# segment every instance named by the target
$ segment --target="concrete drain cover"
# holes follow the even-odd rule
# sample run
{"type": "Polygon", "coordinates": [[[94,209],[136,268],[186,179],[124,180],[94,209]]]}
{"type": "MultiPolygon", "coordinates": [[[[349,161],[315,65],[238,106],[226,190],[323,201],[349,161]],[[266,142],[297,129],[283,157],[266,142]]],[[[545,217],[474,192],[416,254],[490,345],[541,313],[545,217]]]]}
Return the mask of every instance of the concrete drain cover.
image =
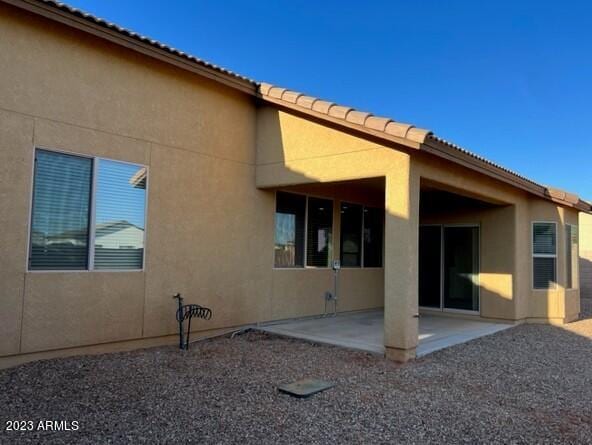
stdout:
{"type": "Polygon", "coordinates": [[[287,394],[297,397],[301,398],[305,398],[322,391],[332,388],[334,384],[325,381],[314,379],[303,379],[298,381],[291,383],[278,386],[278,390],[287,394]]]}

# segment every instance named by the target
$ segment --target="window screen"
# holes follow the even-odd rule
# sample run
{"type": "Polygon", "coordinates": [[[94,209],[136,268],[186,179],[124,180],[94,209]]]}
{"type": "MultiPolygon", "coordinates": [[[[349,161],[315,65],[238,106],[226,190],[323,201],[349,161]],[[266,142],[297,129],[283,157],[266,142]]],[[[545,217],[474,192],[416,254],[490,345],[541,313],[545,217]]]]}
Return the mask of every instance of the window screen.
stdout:
{"type": "Polygon", "coordinates": [[[556,227],[555,223],[540,222],[542,223],[533,223],[533,285],[534,289],[547,289],[555,287],[557,279],[556,274],[557,246],[556,227]]]}
{"type": "Polygon", "coordinates": [[[34,270],[85,270],[88,266],[88,251],[90,196],[92,177],[92,159],[41,150],[36,150],[35,162],[32,215],[30,241],[29,269],[34,270]]]}
{"type": "Polygon", "coordinates": [[[578,276],[577,274],[578,270],[579,252],[578,227],[574,225],[566,225],[566,232],[565,236],[566,244],[566,288],[573,289],[578,287],[578,276]]]}
{"type": "Polygon", "coordinates": [[[363,206],[346,203],[342,203],[340,212],[341,216],[341,233],[340,256],[341,265],[344,267],[360,267],[362,258],[362,230],[363,206]]]}
{"type": "Polygon", "coordinates": [[[145,218],[146,182],[146,168],[136,165],[108,160],[100,159],[97,166],[96,193],[96,215],[94,244],[95,248],[94,265],[95,269],[141,269],[143,265],[145,218]]]}
{"type": "Polygon", "coordinates": [[[364,257],[363,261],[364,267],[382,267],[383,251],[383,223],[384,209],[366,207],[364,210],[364,218],[363,222],[364,226],[363,240],[364,244],[364,257]]]}
{"type": "Polygon", "coordinates": [[[328,267],[332,258],[332,236],[333,214],[333,202],[329,200],[314,198],[308,198],[308,205],[307,244],[307,266],[328,267]]]}
{"type": "Polygon", "coordinates": [[[274,261],[275,267],[300,267],[304,266],[304,234],[305,218],[306,198],[305,196],[282,192],[278,192],[276,196],[275,237],[274,261]]]}

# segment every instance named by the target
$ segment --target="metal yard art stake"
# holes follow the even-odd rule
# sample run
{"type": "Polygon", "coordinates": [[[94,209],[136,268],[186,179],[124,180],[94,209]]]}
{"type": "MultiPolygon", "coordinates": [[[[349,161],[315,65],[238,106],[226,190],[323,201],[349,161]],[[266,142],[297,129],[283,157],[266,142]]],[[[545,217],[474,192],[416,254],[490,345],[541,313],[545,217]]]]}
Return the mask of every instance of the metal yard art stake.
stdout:
{"type": "Polygon", "coordinates": [[[183,299],[179,292],[172,297],[178,300],[178,308],[176,312],[176,318],[179,324],[179,345],[180,349],[188,350],[189,346],[189,340],[191,325],[191,319],[195,317],[207,320],[211,320],[212,314],[211,309],[195,304],[191,304],[183,305],[183,299]],[[183,327],[183,322],[187,319],[187,332],[185,337],[183,327]]]}

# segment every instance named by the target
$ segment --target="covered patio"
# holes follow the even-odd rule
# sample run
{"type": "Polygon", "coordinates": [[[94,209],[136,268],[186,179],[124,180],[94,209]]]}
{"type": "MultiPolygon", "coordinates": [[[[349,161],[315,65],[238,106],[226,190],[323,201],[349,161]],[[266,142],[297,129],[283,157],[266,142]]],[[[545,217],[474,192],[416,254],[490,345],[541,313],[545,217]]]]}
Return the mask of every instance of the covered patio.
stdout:
{"type": "MultiPolygon", "coordinates": [[[[385,354],[384,341],[384,312],[380,310],[341,313],[336,316],[318,317],[283,321],[260,325],[259,329],[263,331],[289,337],[297,338],[323,344],[327,344],[379,354],[385,354]]],[[[428,314],[421,314],[419,318],[419,343],[417,347],[417,357],[423,356],[435,351],[462,343],[512,327],[512,324],[506,324],[428,314]]]]}

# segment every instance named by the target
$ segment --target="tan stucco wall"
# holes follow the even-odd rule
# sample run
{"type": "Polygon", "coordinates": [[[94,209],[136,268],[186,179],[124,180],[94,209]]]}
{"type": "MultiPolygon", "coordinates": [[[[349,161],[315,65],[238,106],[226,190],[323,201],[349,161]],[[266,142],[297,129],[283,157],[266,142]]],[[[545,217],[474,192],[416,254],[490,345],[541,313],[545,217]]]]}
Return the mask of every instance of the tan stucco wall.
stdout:
{"type": "Polygon", "coordinates": [[[198,323],[196,327],[212,329],[270,319],[271,274],[274,200],[273,193],[258,190],[253,186],[255,171],[255,105],[250,97],[54,24],[0,5],[0,123],[0,221],[3,225],[0,238],[3,253],[0,263],[0,355],[13,354],[175,334],[173,293],[181,292],[188,302],[196,301],[214,308],[213,321],[198,323]],[[80,272],[26,273],[27,244],[33,156],[35,146],[146,164],[149,168],[146,262],[145,272],[80,272]]]}
{"type": "Polygon", "coordinates": [[[592,298],[592,215],[581,213],[579,219],[580,267],[580,281],[582,297],[592,298]]]}
{"type": "MultiPolygon", "coordinates": [[[[560,323],[574,320],[579,315],[579,289],[566,290],[566,243],[565,224],[578,224],[578,212],[574,210],[552,205],[548,202],[540,199],[529,199],[530,221],[551,221],[557,223],[557,285],[555,289],[545,290],[531,290],[528,307],[528,316],[534,320],[547,319],[553,323],[560,323]]],[[[530,256],[531,248],[529,242],[529,250],[526,254],[530,256]]],[[[526,229],[530,232],[530,224],[526,229]]],[[[533,235],[528,233],[529,238],[533,235]]]]}

